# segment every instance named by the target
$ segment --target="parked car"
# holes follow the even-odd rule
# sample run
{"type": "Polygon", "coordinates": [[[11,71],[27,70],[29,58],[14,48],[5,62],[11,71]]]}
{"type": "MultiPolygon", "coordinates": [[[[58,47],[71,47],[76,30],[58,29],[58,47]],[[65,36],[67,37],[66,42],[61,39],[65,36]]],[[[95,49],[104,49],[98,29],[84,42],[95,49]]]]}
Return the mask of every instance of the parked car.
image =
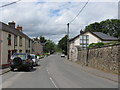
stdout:
{"type": "Polygon", "coordinates": [[[29,72],[32,68],[33,70],[33,63],[32,59],[30,55],[26,53],[16,53],[12,55],[10,61],[10,67],[11,71],[14,71],[15,68],[20,69],[22,68],[23,69],[29,70],[29,72]]]}
{"type": "Polygon", "coordinates": [[[61,57],[65,57],[65,53],[64,55],[62,52],[61,57]]]}
{"type": "Polygon", "coordinates": [[[34,54],[30,54],[33,61],[33,65],[35,66],[39,65],[39,60],[38,60],[36,55],[34,54]]]}

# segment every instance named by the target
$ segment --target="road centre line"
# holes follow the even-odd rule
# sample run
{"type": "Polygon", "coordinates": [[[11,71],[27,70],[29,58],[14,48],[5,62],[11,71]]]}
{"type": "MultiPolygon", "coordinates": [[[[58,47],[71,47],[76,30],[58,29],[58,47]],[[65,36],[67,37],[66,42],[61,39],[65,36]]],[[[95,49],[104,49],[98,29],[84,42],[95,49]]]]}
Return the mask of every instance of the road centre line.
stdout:
{"type": "Polygon", "coordinates": [[[57,86],[51,77],[50,78],[51,81],[55,87],[55,88],[59,88],[57,86]]]}
{"type": "MultiPolygon", "coordinates": [[[[51,76],[50,78],[49,78],[55,87],[56,88],[58,88],[54,81],[53,80],[51,76]]],[[[48,75],[49,74],[50,76],[50,73],[47,68],[48,75]]]]}

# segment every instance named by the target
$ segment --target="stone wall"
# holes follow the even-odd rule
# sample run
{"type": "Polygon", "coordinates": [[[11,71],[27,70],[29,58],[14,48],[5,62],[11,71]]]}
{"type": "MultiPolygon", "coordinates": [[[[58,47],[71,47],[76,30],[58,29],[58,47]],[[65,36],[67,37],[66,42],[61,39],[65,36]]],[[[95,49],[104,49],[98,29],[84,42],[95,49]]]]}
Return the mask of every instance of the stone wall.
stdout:
{"type": "Polygon", "coordinates": [[[86,50],[79,51],[78,56],[78,62],[82,64],[83,65],[89,66],[94,68],[102,70],[107,72],[116,73],[118,74],[119,67],[118,67],[119,65],[117,64],[120,64],[120,44],[116,44],[118,45],[114,45],[106,46],[98,48],[94,48],[86,50]]]}

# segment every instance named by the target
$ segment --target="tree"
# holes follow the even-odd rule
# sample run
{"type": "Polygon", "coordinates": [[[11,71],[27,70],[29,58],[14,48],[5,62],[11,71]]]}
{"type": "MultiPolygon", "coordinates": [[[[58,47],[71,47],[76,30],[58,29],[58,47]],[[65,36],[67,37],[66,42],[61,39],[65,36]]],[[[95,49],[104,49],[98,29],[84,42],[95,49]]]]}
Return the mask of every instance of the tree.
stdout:
{"type": "Polygon", "coordinates": [[[62,48],[62,52],[63,50],[64,52],[67,56],[67,35],[66,35],[59,41],[58,46],[61,50],[62,48]]]}
{"type": "Polygon", "coordinates": [[[120,37],[120,20],[118,19],[108,19],[104,21],[99,22],[101,23],[96,22],[89,25],[85,27],[85,31],[99,32],[102,32],[111,36],[118,37],[116,38],[120,37]]]}
{"type": "Polygon", "coordinates": [[[47,40],[44,46],[44,48],[43,48],[45,53],[52,53],[50,54],[54,53],[55,49],[55,45],[54,42],[50,41],[52,40],[47,40]]]}
{"type": "Polygon", "coordinates": [[[41,36],[39,38],[35,38],[35,40],[40,41],[43,46],[43,52],[46,53],[51,53],[52,54],[55,50],[55,46],[54,42],[50,41],[52,40],[47,40],[45,37],[41,36]]]}
{"type": "Polygon", "coordinates": [[[46,37],[40,36],[40,41],[41,43],[45,43],[47,40],[44,38],[46,37]]]}

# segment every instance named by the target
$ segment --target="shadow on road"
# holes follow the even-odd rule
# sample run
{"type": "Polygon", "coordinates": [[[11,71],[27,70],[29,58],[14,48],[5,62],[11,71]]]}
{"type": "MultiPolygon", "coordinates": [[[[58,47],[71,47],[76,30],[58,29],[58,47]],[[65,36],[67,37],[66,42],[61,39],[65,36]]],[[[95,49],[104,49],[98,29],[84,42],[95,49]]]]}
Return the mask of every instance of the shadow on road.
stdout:
{"type": "Polygon", "coordinates": [[[31,69],[30,71],[23,69],[19,69],[21,70],[16,69],[13,71],[11,72],[34,72],[38,69],[36,68],[31,69]]]}

